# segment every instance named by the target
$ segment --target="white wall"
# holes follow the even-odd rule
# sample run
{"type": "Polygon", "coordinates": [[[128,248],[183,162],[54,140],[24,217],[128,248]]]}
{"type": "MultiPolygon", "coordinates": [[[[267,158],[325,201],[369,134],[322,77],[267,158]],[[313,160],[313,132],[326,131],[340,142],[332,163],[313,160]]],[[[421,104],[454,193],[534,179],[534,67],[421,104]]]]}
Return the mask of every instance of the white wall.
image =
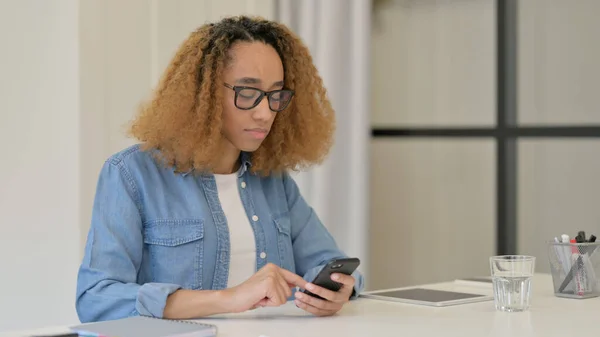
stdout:
{"type": "Polygon", "coordinates": [[[427,126],[447,126],[466,125],[489,126],[495,123],[495,0],[381,0],[376,3],[373,19],[372,42],[372,70],[373,74],[372,107],[372,125],[376,127],[402,126],[406,127],[427,126]]]}
{"type": "MultiPolygon", "coordinates": [[[[495,253],[495,146],[493,141],[477,139],[378,139],[371,141],[371,180],[370,277],[368,285],[372,289],[435,282],[489,273],[486,258],[495,253]],[[456,247],[456,241],[465,241],[469,243],[456,247]],[[463,262],[474,257],[476,262],[467,264],[463,262]]],[[[495,0],[380,0],[375,5],[372,36],[372,126],[377,127],[410,127],[491,126],[495,121],[495,0]]]]}
{"type": "Polygon", "coordinates": [[[390,288],[425,283],[447,281],[455,278],[485,275],[489,273],[487,258],[495,253],[495,198],[494,191],[495,177],[494,142],[490,140],[454,139],[419,139],[403,140],[378,138],[371,142],[371,180],[370,275],[368,286],[372,289],[390,288]]]}
{"type": "Polygon", "coordinates": [[[31,323],[38,325],[49,325],[69,323],[75,320],[74,302],[76,270],[79,262],[78,248],[80,235],[78,179],[80,174],[79,135],[78,6],[77,0],[50,1],[14,0],[0,2],[0,39],[2,46],[0,57],[0,150],[2,160],[0,174],[0,331],[29,327],[31,323]]]}
{"type": "Polygon", "coordinates": [[[519,122],[523,124],[544,125],[568,124],[573,125],[600,124],[600,106],[597,95],[599,87],[600,69],[598,62],[600,58],[600,45],[598,38],[600,23],[596,15],[600,10],[600,2],[596,0],[565,1],[561,0],[530,0],[518,2],[518,18],[520,23],[518,27],[519,87],[518,105],[519,113],[519,122]]]}
{"type": "Polygon", "coordinates": [[[0,176],[0,331],[76,323],[77,319],[74,309],[76,274],[88,228],[98,171],[106,157],[134,142],[124,136],[126,123],[131,119],[140,100],[147,95],[178,45],[195,28],[208,20],[215,20],[225,15],[248,13],[271,18],[274,14],[274,0],[218,0],[202,1],[188,0],[166,1],[127,0],[84,1],[2,0],[0,4],[0,39],[2,46],[0,57],[0,148],[2,157],[0,176]]]}

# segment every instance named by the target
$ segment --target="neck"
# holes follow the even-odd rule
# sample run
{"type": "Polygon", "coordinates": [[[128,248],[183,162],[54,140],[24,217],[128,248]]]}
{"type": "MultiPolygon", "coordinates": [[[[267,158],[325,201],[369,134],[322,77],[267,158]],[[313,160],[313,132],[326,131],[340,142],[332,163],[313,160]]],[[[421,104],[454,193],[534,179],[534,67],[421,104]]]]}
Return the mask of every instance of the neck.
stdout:
{"type": "Polygon", "coordinates": [[[214,171],[215,174],[230,174],[237,171],[241,165],[240,156],[241,150],[237,149],[232,146],[228,146],[221,152],[222,154],[218,159],[214,171]]]}

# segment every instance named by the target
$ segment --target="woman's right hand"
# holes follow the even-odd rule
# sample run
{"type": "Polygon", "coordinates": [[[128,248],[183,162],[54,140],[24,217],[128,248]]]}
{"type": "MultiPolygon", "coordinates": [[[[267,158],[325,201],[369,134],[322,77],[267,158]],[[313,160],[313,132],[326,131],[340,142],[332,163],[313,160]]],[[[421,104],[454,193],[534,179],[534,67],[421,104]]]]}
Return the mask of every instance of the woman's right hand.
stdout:
{"type": "Polygon", "coordinates": [[[228,300],[231,312],[242,312],[259,307],[272,306],[279,306],[287,302],[288,298],[292,296],[292,288],[298,287],[304,289],[307,282],[301,277],[274,264],[267,264],[246,281],[239,285],[225,290],[228,300]]]}

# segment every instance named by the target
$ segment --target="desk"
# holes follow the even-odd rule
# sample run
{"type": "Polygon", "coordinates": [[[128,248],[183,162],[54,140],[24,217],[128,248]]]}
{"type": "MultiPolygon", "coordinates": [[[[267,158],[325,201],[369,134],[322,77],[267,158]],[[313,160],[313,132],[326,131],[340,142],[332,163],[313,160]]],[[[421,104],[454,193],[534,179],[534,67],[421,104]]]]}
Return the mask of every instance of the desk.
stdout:
{"type": "MultiPolygon", "coordinates": [[[[492,337],[508,336],[529,337],[561,337],[577,335],[586,336],[598,336],[600,332],[595,320],[600,319],[600,298],[595,298],[582,300],[558,298],[553,295],[551,275],[536,274],[532,282],[533,293],[531,311],[519,313],[505,313],[495,311],[492,301],[439,308],[373,300],[361,298],[351,302],[337,316],[317,318],[305,313],[290,303],[278,308],[265,308],[235,315],[223,315],[200,320],[217,325],[219,329],[219,337],[257,337],[262,334],[271,337],[316,336],[339,337],[421,336],[492,337]]],[[[483,293],[491,293],[491,287],[474,287],[448,282],[424,286],[435,289],[448,289],[477,291],[483,293]]],[[[64,326],[9,334],[0,334],[0,337],[28,336],[35,334],[65,331],[64,326]]]]}

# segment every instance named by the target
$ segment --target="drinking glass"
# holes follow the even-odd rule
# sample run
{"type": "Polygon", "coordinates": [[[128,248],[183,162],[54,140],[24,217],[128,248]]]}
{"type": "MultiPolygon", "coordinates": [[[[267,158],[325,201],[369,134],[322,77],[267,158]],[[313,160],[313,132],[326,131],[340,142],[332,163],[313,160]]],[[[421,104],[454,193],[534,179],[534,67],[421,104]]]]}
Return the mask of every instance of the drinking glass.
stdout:
{"type": "Polygon", "coordinates": [[[503,255],[490,257],[490,261],[491,275],[493,280],[494,298],[495,306],[497,310],[509,312],[517,312],[529,310],[531,295],[531,280],[533,276],[535,267],[535,257],[522,255],[503,255]]]}

